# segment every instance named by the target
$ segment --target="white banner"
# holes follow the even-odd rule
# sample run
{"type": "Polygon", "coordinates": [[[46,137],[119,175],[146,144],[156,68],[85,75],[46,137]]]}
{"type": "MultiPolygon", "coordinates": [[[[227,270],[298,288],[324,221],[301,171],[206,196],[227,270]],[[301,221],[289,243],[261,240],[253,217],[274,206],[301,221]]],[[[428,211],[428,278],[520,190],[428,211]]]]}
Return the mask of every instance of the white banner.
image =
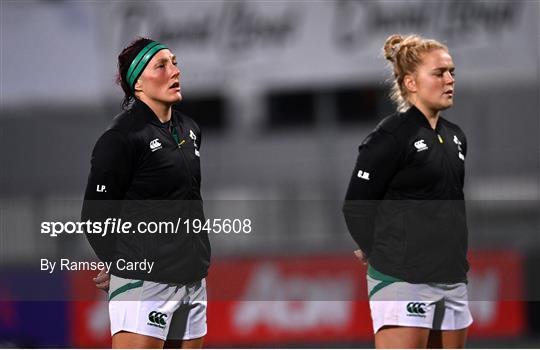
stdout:
{"type": "Polygon", "coordinates": [[[149,37],[167,44],[178,56],[185,84],[195,90],[220,90],[229,85],[245,83],[261,88],[274,85],[285,86],[380,81],[388,73],[381,51],[385,38],[394,33],[416,33],[443,41],[449,46],[454,57],[460,82],[491,83],[494,79],[505,84],[524,79],[535,79],[538,67],[539,3],[535,1],[365,1],[344,0],[340,1],[180,1],[44,2],[7,2],[2,7],[2,69],[3,103],[24,99],[30,91],[37,97],[64,99],[81,98],[91,100],[119,92],[113,83],[119,51],[139,35],[149,37]]]}

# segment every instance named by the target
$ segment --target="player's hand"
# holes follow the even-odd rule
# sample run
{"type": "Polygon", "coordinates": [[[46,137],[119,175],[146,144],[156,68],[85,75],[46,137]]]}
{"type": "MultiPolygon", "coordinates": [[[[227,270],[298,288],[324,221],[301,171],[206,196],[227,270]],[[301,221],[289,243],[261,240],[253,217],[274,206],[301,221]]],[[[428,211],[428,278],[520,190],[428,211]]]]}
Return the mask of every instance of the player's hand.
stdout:
{"type": "Polygon", "coordinates": [[[108,293],[110,280],[110,275],[107,273],[105,268],[103,268],[93,280],[97,288],[98,288],[108,293]]]}
{"type": "Polygon", "coordinates": [[[354,251],[355,256],[361,261],[363,265],[367,265],[368,263],[368,259],[366,255],[359,249],[354,251]]]}

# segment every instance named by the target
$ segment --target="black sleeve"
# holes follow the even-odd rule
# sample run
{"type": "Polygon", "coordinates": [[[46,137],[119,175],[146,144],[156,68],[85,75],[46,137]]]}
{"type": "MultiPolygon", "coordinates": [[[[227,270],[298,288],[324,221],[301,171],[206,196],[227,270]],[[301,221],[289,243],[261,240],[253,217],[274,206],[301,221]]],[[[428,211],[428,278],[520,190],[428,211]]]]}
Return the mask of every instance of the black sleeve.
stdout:
{"type": "MultiPolygon", "coordinates": [[[[130,148],[127,141],[123,135],[113,130],[109,130],[103,134],[97,142],[92,153],[91,168],[85,193],[81,216],[82,221],[103,222],[108,218],[117,218],[120,212],[125,194],[131,181],[132,158],[130,148]]],[[[114,259],[115,247],[115,234],[109,234],[103,237],[99,234],[87,232],[86,236],[99,259],[103,261],[110,261],[114,259]]]]}
{"type": "Polygon", "coordinates": [[[364,141],[359,147],[359,152],[355,167],[348,188],[343,208],[346,223],[351,235],[362,251],[369,257],[372,249],[375,217],[377,208],[387,189],[388,184],[398,169],[401,155],[401,151],[394,137],[378,127],[364,141]]]}

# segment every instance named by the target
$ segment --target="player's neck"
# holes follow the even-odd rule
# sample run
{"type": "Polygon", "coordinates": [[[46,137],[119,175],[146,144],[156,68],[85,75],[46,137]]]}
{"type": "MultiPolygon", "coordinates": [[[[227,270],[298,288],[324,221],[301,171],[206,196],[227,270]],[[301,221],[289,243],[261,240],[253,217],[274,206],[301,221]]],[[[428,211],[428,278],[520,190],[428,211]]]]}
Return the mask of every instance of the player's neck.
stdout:
{"type": "Polygon", "coordinates": [[[419,110],[421,111],[424,116],[428,121],[432,129],[435,129],[440,115],[440,111],[436,110],[433,110],[424,106],[420,104],[416,104],[415,107],[419,110]]]}
{"type": "Polygon", "coordinates": [[[172,112],[172,105],[170,104],[165,104],[161,102],[141,96],[141,100],[151,109],[160,121],[161,123],[165,123],[169,121],[170,121],[172,112]]]}

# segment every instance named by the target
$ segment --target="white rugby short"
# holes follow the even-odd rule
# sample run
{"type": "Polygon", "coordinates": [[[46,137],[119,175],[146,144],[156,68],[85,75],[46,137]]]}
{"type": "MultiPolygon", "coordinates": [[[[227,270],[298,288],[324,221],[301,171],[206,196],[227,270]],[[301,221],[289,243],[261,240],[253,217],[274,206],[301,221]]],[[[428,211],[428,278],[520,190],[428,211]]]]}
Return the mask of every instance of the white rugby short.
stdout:
{"type": "Polygon", "coordinates": [[[125,331],[154,337],[164,340],[187,340],[202,337],[207,333],[206,315],[207,301],[205,279],[194,283],[185,285],[177,284],[165,284],[147,281],[126,279],[111,275],[109,291],[109,311],[112,335],[121,331],[125,331]]]}
{"type": "Polygon", "coordinates": [[[466,328],[472,324],[472,318],[468,303],[467,287],[465,283],[444,284],[440,283],[414,284],[401,281],[381,281],[368,275],[367,278],[370,307],[374,333],[384,326],[403,326],[428,328],[434,330],[457,330],[466,328]]]}

